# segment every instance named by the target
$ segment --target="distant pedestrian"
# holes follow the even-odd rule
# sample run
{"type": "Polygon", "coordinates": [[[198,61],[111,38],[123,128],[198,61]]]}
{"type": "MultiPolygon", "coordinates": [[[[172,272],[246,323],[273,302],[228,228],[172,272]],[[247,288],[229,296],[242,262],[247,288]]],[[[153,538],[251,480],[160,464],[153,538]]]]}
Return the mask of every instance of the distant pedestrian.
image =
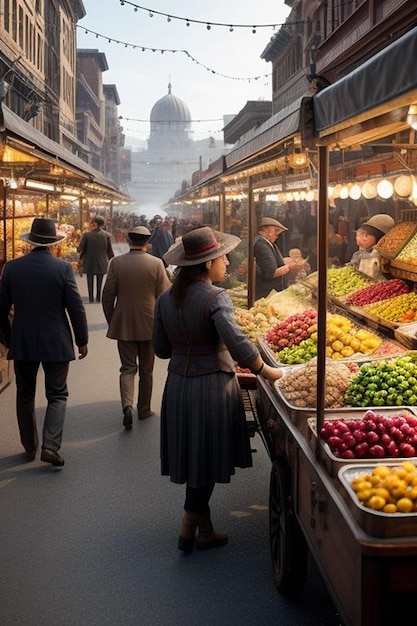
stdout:
{"type": "Polygon", "coordinates": [[[22,235],[22,239],[32,246],[32,252],[5,263],[0,284],[0,328],[8,348],[8,359],[14,361],[17,398],[16,402],[18,423],[21,441],[26,453],[27,460],[31,461],[35,459],[38,446],[38,437],[35,412],[36,381],[40,363],[44,371],[47,406],[43,426],[41,460],[56,466],[64,466],[64,460],[58,453],[61,446],[68,394],[67,379],[70,361],[75,359],[72,329],[80,360],[87,355],[88,331],[84,306],[75,281],[71,264],[52,255],[52,247],[65,239],[65,235],[57,233],[54,221],[49,219],[35,218],[30,232],[22,235]],[[12,311],[13,322],[9,319],[12,311]]]}
{"type": "Polygon", "coordinates": [[[163,475],[169,475],[172,482],[186,485],[183,520],[178,541],[178,548],[185,552],[191,551],[196,543],[196,548],[204,550],[225,545],[228,539],[227,535],[214,532],[211,520],[209,502],[216,483],[229,483],[236,467],[246,468],[252,465],[250,442],[239,384],[236,376],[235,362],[274,381],[281,376],[280,370],[264,363],[256,346],[244,334],[236,323],[233,305],[226,291],[211,283],[224,281],[228,262],[226,255],[241,242],[238,237],[217,232],[206,226],[185,233],[165,255],[166,264],[177,266],[173,286],[159,297],[156,304],[153,338],[156,355],[161,358],[170,359],[161,410],[161,470],[163,475]]]}
{"type": "Polygon", "coordinates": [[[127,430],[132,427],[132,411],[136,403],[139,419],[145,419],[153,415],[151,408],[151,399],[153,384],[154,350],[152,344],[152,334],[154,318],[154,309],[156,298],[171,285],[162,261],[147,253],[151,233],[145,226],[138,226],[128,231],[129,252],[116,257],[110,262],[107,277],[103,291],[102,304],[104,313],[109,326],[107,334],[109,338],[116,339],[121,363],[120,372],[120,390],[123,415],[123,424],[127,430]],[[139,383],[137,401],[135,401],[135,378],[139,371],[139,383]]]}
{"type": "Polygon", "coordinates": [[[160,215],[156,215],[153,219],[154,228],[149,242],[150,246],[150,252],[152,255],[162,259],[165,253],[174,242],[174,237],[172,231],[171,225],[170,223],[168,229],[165,222],[160,215]]]}
{"type": "Polygon", "coordinates": [[[104,276],[107,272],[108,262],[114,255],[110,235],[101,228],[104,226],[104,219],[100,216],[95,216],[90,223],[90,231],[84,234],[78,247],[76,252],[80,253],[80,259],[82,262],[83,273],[87,276],[88,295],[90,304],[94,302],[94,276],[96,279],[96,302],[101,302],[101,297],[102,285],[104,276]]]}

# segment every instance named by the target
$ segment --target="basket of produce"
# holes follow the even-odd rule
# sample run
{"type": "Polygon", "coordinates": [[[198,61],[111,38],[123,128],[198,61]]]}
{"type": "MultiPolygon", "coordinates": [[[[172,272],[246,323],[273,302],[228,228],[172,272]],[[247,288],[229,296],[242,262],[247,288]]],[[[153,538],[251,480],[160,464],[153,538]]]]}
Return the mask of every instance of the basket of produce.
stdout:
{"type": "Polygon", "coordinates": [[[284,319],[293,312],[301,312],[307,309],[311,306],[311,292],[302,285],[295,284],[280,292],[274,292],[267,298],[262,298],[256,301],[250,309],[246,309],[235,307],[235,313],[236,321],[246,335],[253,341],[255,341],[280,320],[284,319]]]}
{"type": "Polygon", "coordinates": [[[358,290],[375,282],[368,276],[360,272],[352,266],[339,267],[341,268],[330,268],[327,273],[327,287],[329,295],[338,298],[340,298],[358,290]]]}
{"type": "MultiPolygon", "coordinates": [[[[273,326],[265,335],[265,340],[280,365],[290,365],[306,363],[317,355],[317,312],[311,309],[299,314],[295,314],[273,326]]],[[[334,360],[358,360],[372,355],[383,344],[383,339],[371,330],[359,327],[345,316],[337,313],[328,313],[326,324],[326,356],[334,360]]]]}
{"type": "MultiPolygon", "coordinates": [[[[317,405],[317,359],[315,358],[306,364],[283,370],[283,376],[273,384],[277,392],[287,406],[292,418],[298,419],[300,412],[305,412],[304,418],[311,416],[306,413],[314,411],[317,405]]],[[[358,370],[356,365],[328,360],[326,364],[326,379],[324,403],[326,409],[333,409],[345,407],[345,394],[352,378],[358,370]]]]}
{"type": "MultiPolygon", "coordinates": [[[[323,443],[321,456],[330,475],[336,476],[341,466],[347,463],[361,463],[365,460],[376,461],[374,460],[413,459],[417,464],[417,415],[411,407],[373,408],[366,411],[354,409],[345,409],[333,414],[327,414],[320,430],[320,438],[323,443]]],[[[315,418],[309,418],[310,440],[314,444],[317,440],[317,430],[315,418]]]]}
{"type": "Polygon", "coordinates": [[[401,462],[397,461],[380,464],[373,463],[356,465],[345,465],[339,471],[338,476],[342,489],[342,493],[354,517],[368,535],[384,538],[404,537],[417,536],[417,466],[409,460],[401,462]]]}
{"type": "Polygon", "coordinates": [[[401,279],[392,279],[376,283],[362,288],[348,295],[345,300],[345,305],[350,306],[356,306],[360,307],[401,295],[411,291],[411,286],[405,281],[401,279]]]}
{"type": "Polygon", "coordinates": [[[417,294],[414,290],[410,292],[395,296],[382,301],[367,305],[364,308],[369,314],[378,319],[380,323],[394,328],[401,324],[417,321],[417,294]]]}
{"type": "Polygon", "coordinates": [[[376,249],[381,256],[386,258],[393,259],[397,256],[404,247],[416,233],[417,229],[417,224],[414,222],[401,222],[389,230],[379,241],[376,246],[376,249]]]}
{"type": "Polygon", "coordinates": [[[345,393],[344,406],[362,407],[366,408],[370,406],[415,406],[417,402],[417,354],[410,351],[397,358],[369,362],[359,366],[359,370],[350,380],[345,393]]]}

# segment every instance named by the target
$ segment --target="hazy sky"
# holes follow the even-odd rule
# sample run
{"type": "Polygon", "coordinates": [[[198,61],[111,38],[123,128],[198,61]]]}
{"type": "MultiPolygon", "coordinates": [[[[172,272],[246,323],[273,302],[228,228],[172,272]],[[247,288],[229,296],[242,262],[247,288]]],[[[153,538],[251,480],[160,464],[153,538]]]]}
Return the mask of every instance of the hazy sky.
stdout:
{"type": "Polygon", "coordinates": [[[77,25],[77,47],[97,49],[105,54],[109,70],[103,73],[104,84],[116,84],[121,102],[118,113],[125,118],[122,122],[125,134],[145,141],[149,135],[149,117],[153,103],[168,93],[168,82],[172,83],[172,93],[182,99],[189,107],[192,119],[193,138],[197,140],[212,134],[218,140],[222,139],[223,114],[237,114],[248,100],[271,100],[271,63],[259,58],[271,38],[285,21],[290,9],[282,0],[149,0],[138,2],[127,2],[122,6],[120,0],[82,0],[87,14],[77,25]],[[252,32],[252,28],[239,28],[239,24],[260,26],[276,24],[276,29],[261,27],[252,32]],[[215,26],[214,22],[235,26],[232,33],[228,27],[215,26]],[[164,14],[150,16],[150,9],[164,14]],[[190,19],[190,26],[183,20],[174,17],[190,19]],[[157,49],[142,51],[142,47],[157,49]],[[192,22],[199,19],[204,25],[192,22]],[[167,14],[173,16],[168,22],[167,14]],[[84,28],[95,33],[86,33],[84,28]],[[207,23],[213,24],[208,30],[207,23]],[[188,55],[179,51],[186,50],[188,55]]]}

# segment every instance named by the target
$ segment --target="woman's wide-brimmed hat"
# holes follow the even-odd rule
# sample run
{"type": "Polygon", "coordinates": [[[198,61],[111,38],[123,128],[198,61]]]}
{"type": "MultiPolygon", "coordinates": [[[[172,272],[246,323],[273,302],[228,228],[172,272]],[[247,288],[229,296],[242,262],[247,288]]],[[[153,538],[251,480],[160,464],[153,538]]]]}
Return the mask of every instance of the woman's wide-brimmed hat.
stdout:
{"type": "Polygon", "coordinates": [[[32,223],[30,232],[22,233],[20,238],[24,241],[34,246],[50,246],[61,242],[66,238],[67,234],[61,231],[57,231],[54,220],[46,218],[35,218],[32,223]]]}
{"type": "Polygon", "coordinates": [[[242,241],[239,237],[213,230],[209,227],[205,226],[190,231],[184,234],[180,240],[172,245],[168,251],[164,254],[163,259],[167,265],[186,266],[195,265],[213,260],[226,254],[233,250],[242,241]]]}

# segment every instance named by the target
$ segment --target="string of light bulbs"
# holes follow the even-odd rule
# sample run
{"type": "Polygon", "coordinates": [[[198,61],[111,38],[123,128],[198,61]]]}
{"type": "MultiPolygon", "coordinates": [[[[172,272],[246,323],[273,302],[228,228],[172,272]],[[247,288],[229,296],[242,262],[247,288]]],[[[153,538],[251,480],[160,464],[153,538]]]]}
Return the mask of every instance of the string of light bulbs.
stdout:
{"type": "Polygon", "coordinates": [[[213,26],[218,27],[223,27],[228,28],[231,33],[236,29],[252,29],[252,33],[255,34],[258,29],[268,28],[275,29],[279,26],[284,25],[279,23],[271,24],[260,24],[256,25],[250,24],[229,24],[217,22],[191,19],[169,14],[138,5],[128,0],[120,0],[120,6],[129,5],[133,8],[136,13],[139,10],[146,11],[150,17],[158,15],[166,17],[168,22],[175,20],[184,22],[188,28],[192,24],[204,25],[209,31],[213,26]]]}
{"type": "MultiPolygon", "coordinates": [[[[152,120],[152,122],[161,123],[174,123],[176,124],[181,123],[185,124],[192,123],[218,122],[223,122],[223,118],[215,118],[211,119],[199,119],[179,120],[175,120],[175,122],[167,122],[167,120],[152,120]]],[[[144,119],[130,118],[122,116],[118,116],[121,121],[122,119],[130,122],[142,122],[149,123],[150,119],[144,119]]]]}
{"type": "Polygon", "coordinates": [[[115,39],[92,30],[77,24],[77,28],[81,29],[87,34],[91,34],[98,38],[104,39],[109,43],[115,43],[124,47],[142,51],[143,52],[148,52],[150,51],[154,53],[158,52],[162,54],[167,53],[180,53],[185,55],[192,61],[213,74],[230,80],[245,81],[249,82],[264,79],[268,79],[271,77],[271,73],[250,77],[236,77],[220,73],[207,66],[199,61],[186,50],[182,49],[168,49],[152,47],[152,48],[115,39]]]}

